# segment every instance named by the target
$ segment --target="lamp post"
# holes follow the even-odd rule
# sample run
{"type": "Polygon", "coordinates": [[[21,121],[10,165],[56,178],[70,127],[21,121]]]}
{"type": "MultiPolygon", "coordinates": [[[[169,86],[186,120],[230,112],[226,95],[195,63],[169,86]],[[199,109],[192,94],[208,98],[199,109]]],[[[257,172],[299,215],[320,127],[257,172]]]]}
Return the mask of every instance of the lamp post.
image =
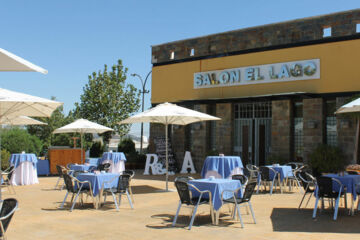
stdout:
{"type": "MultiPolygon", "coordinates": [[[[144,82],[141,76],[135,73],[131,74],[131,76],[135,77],[135,76],[139,78],[141,81],[142,87],[142,91],[140,91],[142,94],[142,113],[144,110],[144,97],[145,93],[150,93],[148,92],[150,91],[145,89],[148,78],[152,72],[151,70],[147,75],[144,82]]],[[[142,153],[143,145],[143,123],[141,123],[141,136],[140,149],[140,153],[142,153]]]]}

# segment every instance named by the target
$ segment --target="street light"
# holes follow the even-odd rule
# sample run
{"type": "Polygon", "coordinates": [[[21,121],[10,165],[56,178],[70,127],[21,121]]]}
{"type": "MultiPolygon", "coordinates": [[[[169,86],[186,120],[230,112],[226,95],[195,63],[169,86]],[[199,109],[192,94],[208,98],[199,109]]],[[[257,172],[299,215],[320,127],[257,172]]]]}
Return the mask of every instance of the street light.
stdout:
{"type": "MultiPolygon", "coordinates": [[[[135,77],[135,76],[139,78],[141,81],[142,87],[142,91],[140,91],[142,94],[142,113],[144,110],[144,97],[145,93],[150,93],[148,92],[150,91],[145,89],[148,78],[152,72],[151,70],[147,75],[144,82],[141,76],[135,73],[131,74],[131,76],[135,77]]],[[[143,123],[141,123],[141,136],[140,149],[140,153],[142,153],[143,145],[143,123]]]]}

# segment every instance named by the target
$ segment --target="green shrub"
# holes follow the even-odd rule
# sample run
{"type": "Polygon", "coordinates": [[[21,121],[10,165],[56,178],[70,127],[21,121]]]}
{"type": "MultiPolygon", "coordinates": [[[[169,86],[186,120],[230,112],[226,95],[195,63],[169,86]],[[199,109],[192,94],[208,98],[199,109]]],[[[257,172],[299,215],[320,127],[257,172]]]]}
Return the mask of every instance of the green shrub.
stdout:
{"type": "Polygon", "coordinates": [[[3,149],[1,151],[1,170],[4,170],[8,168],[9,166],[9,159],[11,154],[7,150],[3,149]]]}
{"type": "Polygon", "coordinates": [[[104,145],[99,141],[97,141],[93,143],[90,149],[90,157],[92,158],[101,157],[104,151],[104,145]]]}
{"type": "Polygon", "coordinates": [[[310,155],[310,159],[309,164],[313,171],[319,174],[324,173],[336,173],[344,170],[347,163],[348,162],[344,161],[344,157],[341,151],[338,147],[329,146],[329,145],[322,144],[317,147],[310,155]]]}
{"type": "Polygon", "coordinates": [[[33,154],[39,155],[42,149],[43,144],[41,140],[36,136],[32,135],[29,134],[26,130],[17,128],[11,128],[13,129],[8,129],[4,130],[1,134],[1,147],[11,153],[20,153],[24,151],[28,153],[35,153],[33,154]]]}
{"type": "Polygon", "coordinates": [[[219,151],[216,149],[212,149],[210,150],[206,153],[207,155],[205,156],[219,156],[219,151]]]}
{"type": "Polygon", "coordinates": [[[130,138],[126,138],[122,140],[121,141],[118,146],[118,152],[122,152],[126,154],[129,154],[136,153],[135,144],[130,138]]]}

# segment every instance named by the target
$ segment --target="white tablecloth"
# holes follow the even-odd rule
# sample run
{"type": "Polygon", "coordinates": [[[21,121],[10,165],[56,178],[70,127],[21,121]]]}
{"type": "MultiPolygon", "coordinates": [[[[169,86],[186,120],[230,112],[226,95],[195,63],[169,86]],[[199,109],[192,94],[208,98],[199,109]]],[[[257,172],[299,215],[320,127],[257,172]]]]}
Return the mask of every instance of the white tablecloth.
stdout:
{"type": "Polygon", "coordinates": [[[101,163],[103,164],[105,163],[109,163],[111,164],[108,172],[111,173],[118,173],[122,174],[122,173],[125,169],[125,161],[123,160],[121,160],[114,164],[112,160],[105,160],[101,163]]]}
{"type": "Polygon", "coordinates": [[[39,183],[37,175],[37,169],[34,167],[32,162],[31,162],[25,161],[27,162],[21,162],[14,171],[11,178],[10,183],[12,185],[26,185],[37,184],[39,183]]]}

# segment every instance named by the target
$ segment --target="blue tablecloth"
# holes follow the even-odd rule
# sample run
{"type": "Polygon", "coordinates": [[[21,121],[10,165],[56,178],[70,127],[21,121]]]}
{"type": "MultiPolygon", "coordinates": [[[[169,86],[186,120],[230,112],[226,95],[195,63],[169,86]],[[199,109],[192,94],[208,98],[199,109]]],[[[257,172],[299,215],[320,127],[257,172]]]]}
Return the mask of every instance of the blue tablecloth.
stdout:
{"type": "Polygon", "coordinates": [[[32,163],[35,169],[37,164],[38,160],[35,154],[27,153],[24,154],[11,154],[10,159],[9,158],[10,165],[14,166],[16,169],[20,164],[20,163],[28,161],[28,162],[32,162],[32,163]]]}
{"type": "Polygon", "coordinates": [[[100,161],[100,163],[101,163],[106,160],[110,160],[112,161],[114,165],[118,163],[118,162],[122,160],[122,161],[126,161],[126,158],[123,152],[104,152],[102,157],[100,161]]]}
{"type": "Polygon", "coordinates": [[[243,168],[243,165],[241,160],[240,157],[236,156],[226,156],[222,157],[218,156],[208,156],[205,160],[201,173],[201,177],[205,178],[207,172],[210,171],[215,171],[224,178],[229,178],[232,172],[235,168],[243,168]]]}
{"type": "Polygon", "coordinates": [[[108,173],[102,173],[98,174],[92,173],[82,173],[77,176],[77,178],[78,180],[83,181],[89,181],[91,184],[92,189],[94,197],[95,196],[97,196],[100,192],[102,188],[103,183],[110,180],[114,179],[114,181],[110,184],[105,184],[104,188],[116,187],[118,183],[118,178],[114,178],[120,174],[108,173]]]}
{"type": "MultiPolygon", "coordinates": [[[[213,208],[217,211],[221,208],[222,204],[221,195],[224,190],[234,190],[241,187],[240,181],[238,180],[222,179],[212,179],[214,180],[206,179],[199,179],[195,180],[190,180],[188,184],[192,184],[200,190],[202,191],[206,190],[210,190],[212,194],[212,198],[213,208]]],[[[198,190],[197,192],[195,189],[190,188],[194,197],[199,196],[198,190]]],[[[227,192],[229,193],[224,193],[224,199],[226,199],[232,197],[232,193],[227,192]]],[[[206,198],[209,198],[208,194],[207,194],[203,196],[206,198]]]]}
{"type": "MultiPolygon", "coordinates": [[[[357,196],[356,189],[356,185],[359,184],[360,184],[360,175],[348,175],[340,176],[336,174],[329,174],[325,176],[337,179],[343,184],[346,188],[347,193],[351,193],[353,195],[353,199],[356,200],[357,196]]],[[[335,191],[339,191],[339,184],[338,184],[335,182],[333,182],[333,190],[335,191]]]]}
{"type": "Polygon", "coordinates": [[[98,158],[89,158],[85,160],[85,162],[91,164],[89,165],[93,165],[98,166],[99,164],[100,159],[98,158]]]}
{"type": "Polygon", "coordinates": [[[48,159],[42,160],[38,159],[37,166],[37,174],[40,175],[48,175],[50,174],[49,165],[49,161],[48,159]]]}
{"type": "Polygon", "coordinates": [[[89,171],[96,169],[97,166],[89,164],[77,164],[79,165],[72,164],[74,165],[71,165],[70,169],[76,171],[87,171],[91,170],[89,171]]]}
{"type": "MultiPolygon", "coordinates": [[[[278,173],[280,173],[280,180],[283,181],[283,179],[287,177],[290,177],[294,176],[292,170],[291,166],[283,165],[282,166],[278,166],[274,167],[273,165],[269,165],[266,167],[269,167],[273,169],[278,173]]],[[[273,171],[270,171],[270,178],[273,179],[274,175],[273,171]]]]}

